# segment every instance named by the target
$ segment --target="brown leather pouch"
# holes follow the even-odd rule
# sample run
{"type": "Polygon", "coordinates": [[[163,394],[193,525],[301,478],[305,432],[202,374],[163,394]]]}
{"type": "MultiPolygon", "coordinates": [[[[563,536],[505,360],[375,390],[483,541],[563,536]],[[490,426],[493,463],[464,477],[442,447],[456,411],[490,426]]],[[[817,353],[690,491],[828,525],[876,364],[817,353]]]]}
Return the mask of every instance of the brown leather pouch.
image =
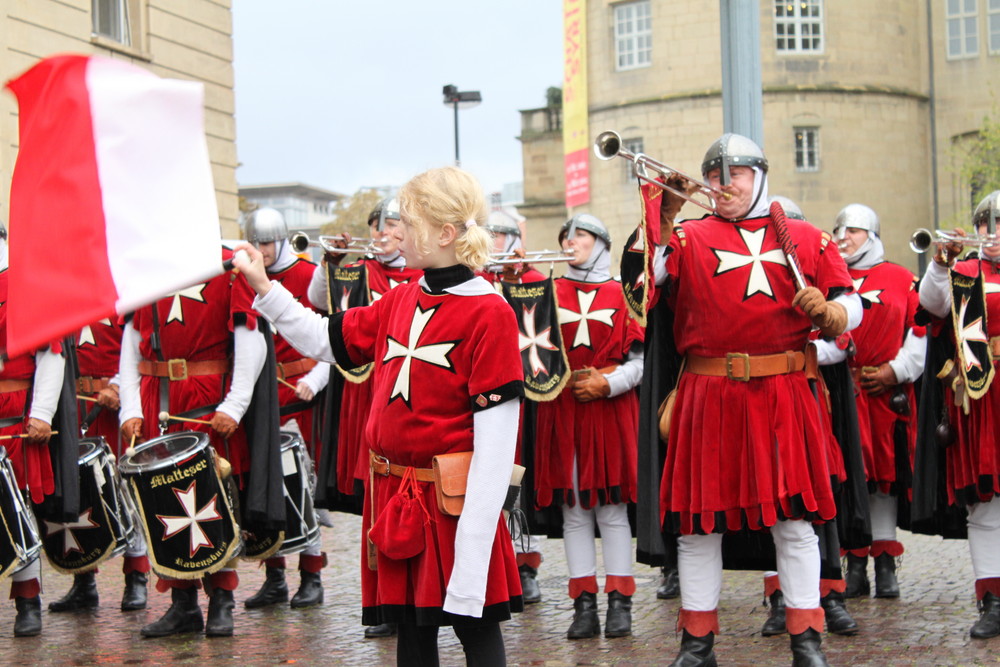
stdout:
{"type": "MultiPolygon", "coordinates": [[[[460,516],[463,508],[467,485],[467,481],[473,453],[468,451],[434,456],[432,460],[433,478],[438,509],[444,514],[450,516],[460,516]]],[[[514,464],[508,494],[503,510],[508,511],[512,508],[525,471],[523,466],[514,464]]]]}
{"type": "Polygon", "coordinates": [[[660,438],[667,443],[672,417],[676,394],[676,389],[670,391],[659,407],[658,412],[658,427],[660,438]]]}

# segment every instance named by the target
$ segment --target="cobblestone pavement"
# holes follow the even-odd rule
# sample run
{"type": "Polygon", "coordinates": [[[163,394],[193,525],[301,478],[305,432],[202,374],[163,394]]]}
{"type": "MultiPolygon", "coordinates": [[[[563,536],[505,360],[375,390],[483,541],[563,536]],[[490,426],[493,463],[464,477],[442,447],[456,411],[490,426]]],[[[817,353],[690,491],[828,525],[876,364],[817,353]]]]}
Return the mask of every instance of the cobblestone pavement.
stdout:
{"type": "MultiPolygon", "coordinates": [[[[159,617],[169,604],[169,595],[151,591],[149,610],[126,613],[118,611],[122,583],[119,561],[108,562],[98,576],[103,605],[93,613],[43,614],[44,631],[39,638],[13,638],[13,603],[7,602],[0,618],[0,663],[9,665],[172,664],[224,665],[392,665],[395,659],[395,640],[363,640],[358,589],[360,527],[358,517],[335,514],[336,528],[323,530],[323,544],[330,557],[330,566],[324,573],[326,604],[310,610],[293,610],[284,605],[256,611],[244,610],[241,602],[257,590],[263,578],[263,570],[248,562],[240,567],[241,585],[237,592],[236,637],[210,639],[193,634],[157,640],[140,639],[139,627],[159,617]]],[[[902,592],[900,600],[851,600],[848,607],[863,628],[855,637],[824,636],[824,648],[832,665],[1000,665],[1000,638],[989,641],[970,640],[968,630],[977,617],[966,542],[904,534],[900,536],[907,548],[899,574],[902,592]]],[[[503,626],[510,664],[552,667],[575,665],[666,665],[674,658],[680,641],[674,630],[679,602],[655,600],[658,571],[641,565],[637,569],[639,589],[634,597],[634,635],[628,638],[567,641],[564,636],[573,612],[567,595],[562,540],[547,540],[542,547],[546,558],[539,575],[544,600],[503,626]]],[[[791,660],[787,636],[764,638],[757,632],[766,616],[760,573],[725,573],[720,619],[723,634],[717,639],[716,652],[721,665],[789,665],[791,660]]],[[[65,593],[72,580],[44,565],[43,606],[65,593]]],[[[462,650],[450,629],[441,630],[441,664],[464,665],[462,650]]],[[[297,586],[296,557],[290,557],[288,579],[293,592],[297,586]]]]}

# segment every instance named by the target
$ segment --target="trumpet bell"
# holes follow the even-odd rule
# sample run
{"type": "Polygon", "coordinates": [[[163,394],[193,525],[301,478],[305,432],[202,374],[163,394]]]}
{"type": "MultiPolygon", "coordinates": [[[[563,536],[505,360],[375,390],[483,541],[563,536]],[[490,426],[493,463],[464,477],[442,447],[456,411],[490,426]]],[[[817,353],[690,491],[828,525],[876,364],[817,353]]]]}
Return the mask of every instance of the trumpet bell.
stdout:
{"type": "Polygon", "coordinates": [[[605,160],[610,160],[617,156],[621,152],[622,144],[620,135],[614,131],[604,131],[596,137],[593,148],[595,155],[598,159],[605,160]]]}
{"type": "Polygon", "coordinates": [[[909,246],[912,251],[919,254],[927,251],[934,243],[934,238],[930,230],[923,228],[919,228],[910,236],[909,246]]]}

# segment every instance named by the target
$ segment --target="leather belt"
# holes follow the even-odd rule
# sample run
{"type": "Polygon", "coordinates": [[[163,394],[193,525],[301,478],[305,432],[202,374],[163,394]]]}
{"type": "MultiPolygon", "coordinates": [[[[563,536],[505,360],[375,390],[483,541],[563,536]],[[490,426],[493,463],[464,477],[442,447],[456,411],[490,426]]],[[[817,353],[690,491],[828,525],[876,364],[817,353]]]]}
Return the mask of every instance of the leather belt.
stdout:
{"type": "Polygon", "coordinates": [[[31,380],[23,379],[4,379],[0,381],[0,393],[8,393],[30,389],[31,385],[31,380]]]}
{"type": "Polygon", "coordinates": [[[786,374],[806,370],[806,355],[799,351],[788,351],[783,353],[753,356],[742,353],[729,353],[724,357],[703,357],[691,354],[686,354],[684,371],[706,376],[725,377],[731,380],[746,382],[753,378],[786,374]]]}
{"type": "MultiPolygon", "coordinates": [[[[385,476],[390,476],[402,477],[409,467],[390,463],[388,459],[370,450],[370,467],[373,473],[385,476]]],[[[430,468],[414,468],[415,476],[417,481],[426,482],[433,482],[433,470],[430,468]]]]}
{"type": "Polygon", "coordinates": [[[312,359],[304,358],[291,362],[277,364],[277,374],[279,379],[286,379],[293,376],[304,374],[310,371],[316,366],[318,362],[312,359]]]}
{"type": "Polygon", "coordinates": [[[85,376],[77,378],[77,393],[86,395],[89,394],[96,394],[109,386],[110,382],[110,378],[101,378],[85,376]]]}
{"type": "Polygon", "coordinates": [[[167,361],[159,361],[141,360],[138,365],[139,374],[143,375],[167,378],[171,381],[185,380],[191,376],[220,375],[228,373],[230,369],[230,363],[226,360],[188,361],[184,359],[172,359],[167,361]]]}

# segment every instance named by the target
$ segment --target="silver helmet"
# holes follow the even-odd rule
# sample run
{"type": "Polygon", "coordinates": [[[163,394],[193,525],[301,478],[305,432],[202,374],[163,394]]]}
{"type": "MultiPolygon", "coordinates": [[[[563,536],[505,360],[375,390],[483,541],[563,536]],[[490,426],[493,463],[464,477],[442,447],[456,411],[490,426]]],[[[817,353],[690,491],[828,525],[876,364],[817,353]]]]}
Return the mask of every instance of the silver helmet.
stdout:
{"type": "Polygon", "coordinates": [[[835,235],[848,228],[865,230],[876,236],[880,236],[880,222],[878,216],[874,210],[863,204],[857,203],[853,203],[846,206],[837,214],[835,222],[835,235]]]}
{"type": "Polygon", "coordinates": [[[780,204],[787,218],[789,218],[806,221],[806,219],[800,207],[792,200],[781,195],[776,195],[769,198],[769,204],[776,202],[780,204]]]}
{"type": "Polygon", "coordinates": [[[567,223],[567,236],[572,237],[576,229],[581,229],[590,233],[603,240],[610,250],[611,244],[611,238],[609,233],[603,222],[594,215],[586,213],[581,213],[572,217],[567,223]]]}
{"type": "Polygon", "coordinates": [[[399,203],[396,197],[382,199],[372,210],[369,215],[368,222],[369,227],[374,226],[375,231],[384,231],[385,223],[386,219],[400,220],[399,203]]]}
{"type": "Polygon", "coordinates": [[[259,208],[250,213],[245,224],[245,232],[247,240],[252,244],[257,245],[264,243],[286,241],[288,237],[288,228],[281,213],[274,208],[259,208]]]}
{"type": "Polygon", "coordinates": [[[992,235],[997,233],[997,219],[1000,218],[1000,190],[991,193],[982,199],[977,206],[973,215],[973,227],[977,228],[982,225],[986,225],[987,229],[987,234],[992,235]]]}
{"type": "Polygon", "coordinates": [[[486,222],[485,228],[493,234],[503,234],[520,237],[521,233],[518,221],[505,211],[501,210],[491,211],[486,222]]]}
{"type": "Polygon", "coordinates": [[[717,139],[709,148],[704,157],[701,169],[704,177],[713,169],[720,169],[720,180],[723,185],[728,185],[730,181],[729,168],[735,166],[759,167],[766,174],[768,170],[768,162],[761,148],[751,139],[742,135],[727,132],[717,139]]]}

